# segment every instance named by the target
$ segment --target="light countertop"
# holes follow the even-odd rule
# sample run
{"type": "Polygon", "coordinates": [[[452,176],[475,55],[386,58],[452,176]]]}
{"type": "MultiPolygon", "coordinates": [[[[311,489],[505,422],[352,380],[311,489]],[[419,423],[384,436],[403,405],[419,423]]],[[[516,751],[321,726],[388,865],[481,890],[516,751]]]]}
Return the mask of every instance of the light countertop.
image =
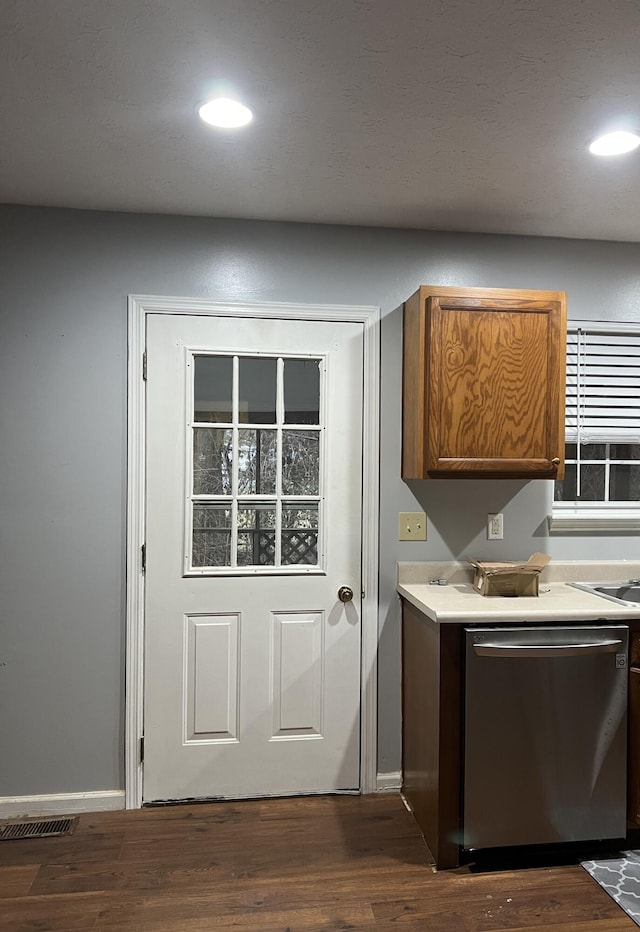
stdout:
{"type": "Polygon", "coordinates": [[[435,586],[428,584],[398,584],[397,592],[433,621],[440,623],[453,622],[499,624],[528,621],[545,622],[620,620],[627,618],[640,618],[640,607],[618,605],[611,601],[562,583],[543,584],[537,597],[526,596],[512,598],[496,596],[481,596],[468,582],[443,586],[435,586]]]}
{"type": "MultiPolygon", "coordinates": [[[[423,564],[424,572],[417,571],[418,564],[398,564],[397,592],[435,623],[499,624],[523,622],[578,622],[640,618],[640,606],[621,605],[571,586],[566,581],[545,579],[546,571],[541,574],[538,597],[506,597],[480,595],[471,584],[471,576],[468,569],[459,564],[451,564],[455,571],[447,572],[444,564],[423,564]],[[442,577],[449,579],[447,586],[432,585],[418,580],[442,577]],[[431,568],[439,567],[436,576],[431,568]]],[[[567,570],[571,580],[588,579],[598,582],[607,579],[625,580],[634,575],[637,564],[592,565],[588,574],[580,573],[576,564],[569,564],[567,570]]],[[[555,575],[561,575],[560,567],[556,564],[555,575]]]]}

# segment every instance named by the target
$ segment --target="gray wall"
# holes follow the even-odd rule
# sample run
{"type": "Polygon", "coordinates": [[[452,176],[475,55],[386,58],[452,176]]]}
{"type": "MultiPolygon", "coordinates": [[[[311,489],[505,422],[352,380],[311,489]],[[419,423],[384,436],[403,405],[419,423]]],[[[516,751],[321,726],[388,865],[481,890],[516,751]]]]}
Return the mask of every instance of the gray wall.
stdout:
{"type": "Polygon", "coordinates": [[[87,212],[9,206],[1,208],[2,272],[0,279],[0,590],[3,594],[0,633],[0,797],[123,788],[124,639],[126,426],[126,297],[130,293],[240,300],[380,305],[382,309],[382,397],[379,709],[379,769],[383,772],[400,769],[399,618],[394,585],[395,561],[459,558],[470,552],[482,558],[522,558],[539,548],[558,558],[638,558],[638,537],[547,537],[545,521],[551,496],[550,482],[460,480],[404,483],[399,478],[400,435],[401,303],[422,283],[568,290],[570,317],[640,321],[640,245],[87,212]],[[430,516],[427,543],[397,543],[397,512],[421,508],[430,516]],[[486,514],[491,510],[505,513],[505,541],[485,541],[486,514]]]}

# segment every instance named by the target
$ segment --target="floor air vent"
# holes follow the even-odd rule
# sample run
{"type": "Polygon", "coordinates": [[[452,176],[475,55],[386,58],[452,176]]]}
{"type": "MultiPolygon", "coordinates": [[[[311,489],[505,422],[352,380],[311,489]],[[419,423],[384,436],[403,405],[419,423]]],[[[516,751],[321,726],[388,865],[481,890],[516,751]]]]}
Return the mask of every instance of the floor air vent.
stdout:
{"type": "Polygon", "coordinates": [[[0,841],[29,838],[38,838],[69,834],[73,831],[78,820],[77,818],[63,818],[48,820],[33,820],[21,822],[0,823],[0,841]]]}

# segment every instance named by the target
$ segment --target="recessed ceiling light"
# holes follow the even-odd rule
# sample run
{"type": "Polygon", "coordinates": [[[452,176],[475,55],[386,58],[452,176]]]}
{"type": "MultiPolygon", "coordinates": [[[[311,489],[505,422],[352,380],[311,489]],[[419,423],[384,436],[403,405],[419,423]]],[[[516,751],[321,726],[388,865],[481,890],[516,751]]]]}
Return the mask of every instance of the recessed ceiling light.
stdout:
{"type": "Polygon", "coordinates": [[[254,118],[251,110],[242,104],[231,99],[221,97],[207,102],[200,106],[198,110],[199,115],[203,121],[211,125],[222,128],[238,128],[246,125],[254,118]]]}
{"type": "Polygon", "coordinates": [[[623,154],[631,151],[640,146],[640,136],[628,131],[621,130],[609,133],[602,136],[593,141],[590,145],[589,150],[592,154],[597,155],[609,156],[623,154]]]}

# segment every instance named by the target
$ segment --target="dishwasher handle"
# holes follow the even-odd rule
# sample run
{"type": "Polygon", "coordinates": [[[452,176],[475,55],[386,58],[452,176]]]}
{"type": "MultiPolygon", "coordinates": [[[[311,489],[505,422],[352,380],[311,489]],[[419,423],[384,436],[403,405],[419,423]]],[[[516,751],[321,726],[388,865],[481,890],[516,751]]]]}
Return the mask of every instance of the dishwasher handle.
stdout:
{"type": "Polygon", "coordinates": [[[506,643],[479,643],[472,645],[477,656],[484,656],[518,658],[524,658],[535,657],[548,658],[568,656],[580,656],[588,654],[615,653],[623,646],[623,641],[619,639],[608,639],[599,641],[587,643],[553,644],[526,644],[522,645],[505,642],[506,643]]]}

